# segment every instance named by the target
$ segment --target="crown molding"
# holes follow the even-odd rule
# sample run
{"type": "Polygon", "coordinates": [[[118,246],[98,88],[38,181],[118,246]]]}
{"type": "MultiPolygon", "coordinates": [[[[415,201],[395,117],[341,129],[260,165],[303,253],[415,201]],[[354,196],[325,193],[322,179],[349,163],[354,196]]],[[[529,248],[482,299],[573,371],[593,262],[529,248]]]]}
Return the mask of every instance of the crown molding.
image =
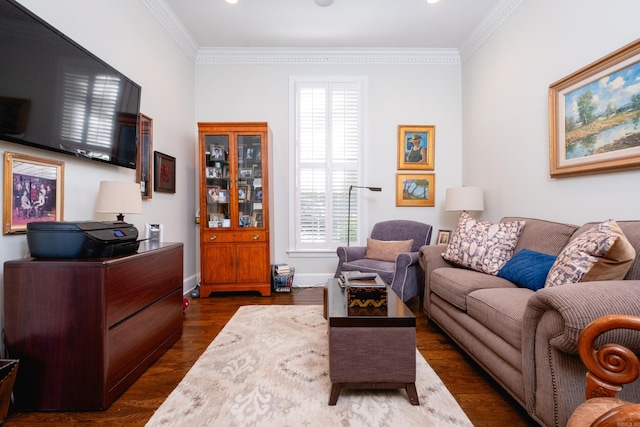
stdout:
{"type": "Polygon", "coordinates": [[[187,29],[164,0],[143,0],[144,3],[189,58],[197,64],[381,64],[404,65],[459,65],[472,55],[524,0],[504,0],[491,12],[471,35],[460,49],[445,48],[441,49],[397,48],[225,48],[199,47],[187,29]]]}
{"type": "Polygon", "coordinates": [[[462,46],[460,49],[460,56],[462,62],[466,61],[490,36],[508,17],[522,2],[524,0],[503,0],[497,7],[493,9],[476,29],[462,46]]]}
{"type": "Polygon", "coordinates": [[[382,64],[405,65],[460,65],[460,59],[457,49],[433,49],[391,48],[387,49],[375,48],[368,49],[336,48],[200,48],[196,60],[196,64],[353,64],[382,64]]]}
{"type": "Polygon", "coordinates": [[[172,9],[168,6],[164,0],[143,0],[143,2],[169,34],[176,42],[179,46],[192,61],[195,61],[198,50],[198,45],[184,25],[177,17],[172,9]]]}

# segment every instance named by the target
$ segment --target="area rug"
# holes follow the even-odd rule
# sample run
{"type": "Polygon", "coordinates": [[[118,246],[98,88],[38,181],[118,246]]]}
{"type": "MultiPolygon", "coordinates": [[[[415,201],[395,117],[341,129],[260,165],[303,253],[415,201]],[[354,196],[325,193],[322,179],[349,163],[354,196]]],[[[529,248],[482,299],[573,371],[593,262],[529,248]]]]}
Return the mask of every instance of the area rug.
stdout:
{"type": "Polygon", "coordinates": [[[410,405],[405,390],[343,390],[335,406],[328,406],[331,383],[329,377],[327,322],[323,317],[321,306],[242,306],[205,351],[181,382],[149,420],[147,426],[367,426],[473,426],[439,378],[418,351],[416,385],[420,402],[418,406],[410,405]]]}

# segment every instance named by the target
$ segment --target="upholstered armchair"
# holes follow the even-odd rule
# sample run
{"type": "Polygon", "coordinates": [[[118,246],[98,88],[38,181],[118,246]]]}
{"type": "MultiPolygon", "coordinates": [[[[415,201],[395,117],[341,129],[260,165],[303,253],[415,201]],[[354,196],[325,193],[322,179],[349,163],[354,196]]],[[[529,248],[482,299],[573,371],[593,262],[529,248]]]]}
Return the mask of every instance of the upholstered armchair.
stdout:
{"type": "Polygon", "coordinates": [[[422,296],[424,285],[424,270],[419,266],[419,248],[430,243],[432,230],[432,226],[420,222],[408,220],[390,220],[375,224],[368,240],[368,246],[337,247],[337,253],[339,260],[335,275],[337,279],[343,271],[359,271],[365,273],[377,273],[394,291],[405,302],[416,296],[422,296]],[[399,252],[400,248],[404,249],[399,252]]]}
{"type": "Polygon", "coordinates": [[[585,327],[579,336],[578,345],[578,352],[588,371],[586,375],[586,401],[575,410],[567,423],[567,427],[580,427],[584,426],[601,427],[634,426],[640,425],[640,402],[638,394],[632,393],[634,403],[616,398],[617,393],[623,389],[622,385],[632,383],[638,380],[640,365],[638,354],[640,347],[640,317],[628,315],[610,315],[598,318],[585,327]],[[616,331],[619,335],[612,335],[612,331],[616,331]]]}

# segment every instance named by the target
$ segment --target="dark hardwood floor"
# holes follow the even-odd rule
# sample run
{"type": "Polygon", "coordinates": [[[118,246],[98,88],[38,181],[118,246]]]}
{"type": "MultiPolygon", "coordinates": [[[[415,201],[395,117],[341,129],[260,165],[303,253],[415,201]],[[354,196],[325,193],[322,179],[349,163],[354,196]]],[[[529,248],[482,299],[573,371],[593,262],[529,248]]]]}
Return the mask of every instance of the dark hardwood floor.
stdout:
{"type": "MultiPolygon", "coordinates": [[[[240,306],[257,304],[306,305],[321,305],[323,297],[322,288],[294,288],[291,293],[275,293],[270,297],[262,297],[256,294],[222,294],[210,298],[190,299],[191,304],[184,313],[184,333],[181,339],[151,367],[121,396],[107,410],[98,412],[40,412],[10,413],[5,421],[4,426],[65,426],[74,425],[143,426],[184,376],[202,353],[240,306]]],[[[475,426],[535,426],[524,410],[468,357],[462,353],[450,339],[436,327],[428,323],[420,309],[418,300],[414,299],[409,305],[417,317],[417,344],[420,351],[442,380],[475,426]]]]}

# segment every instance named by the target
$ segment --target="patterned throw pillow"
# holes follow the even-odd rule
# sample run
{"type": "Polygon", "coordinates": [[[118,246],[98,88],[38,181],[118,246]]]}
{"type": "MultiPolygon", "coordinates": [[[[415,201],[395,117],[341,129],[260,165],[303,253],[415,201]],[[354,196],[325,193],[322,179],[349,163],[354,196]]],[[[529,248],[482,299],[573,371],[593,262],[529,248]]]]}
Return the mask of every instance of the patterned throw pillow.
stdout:
{"type": "Polygon", "coordinates": [[[442,257],[446,260],[471,269],[489,274],[496,275],[505,263],[510,259],[524,225],[526,221],[516,221],[500,223],[492,223],[488,221],[478,221],[464,211],[459,218],[458,225],[442,257]]]}
{"type": "Polygon", "coordinates": [[[396,241],[384,241],[367,238],[367,245],[365,254],[365,258],[391,262],[395,262],[398,254],[411,252],[414,240],[396,241]]]}
{"type": "Polygon", "coordinates": [[[610,219],[586,231],[567,244],[558,256],[547,277],[545,287],[559,286],[564,284],[600,280],[619,280],[624,278],[635,258],[635,250],[614,220],[610,219]]]}

